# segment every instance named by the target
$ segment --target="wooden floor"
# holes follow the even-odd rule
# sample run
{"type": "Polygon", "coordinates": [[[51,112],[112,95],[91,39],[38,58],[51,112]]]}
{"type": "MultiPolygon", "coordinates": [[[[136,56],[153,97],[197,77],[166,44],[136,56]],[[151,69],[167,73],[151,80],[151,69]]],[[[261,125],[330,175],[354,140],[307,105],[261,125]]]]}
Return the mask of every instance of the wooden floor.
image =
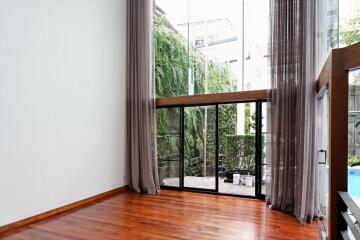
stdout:
{"type": "Polygon", "coordinates": [[[154,196],[125,193],[113,196],[103,200],[32,224],[3,234],[0,239],[30,239],[49,240],[72,239],[107,239],[112,240],[127,239],[131,240],[138,239],[205,239],[209,240],[242,239],[320,239],[318,230],[317,223],[304,226],[300,225],[297,220],[290,216],[267,208],[263,201],[224,196],[195,193],[171,191],[162,190],[160,195],[154,196]]]}

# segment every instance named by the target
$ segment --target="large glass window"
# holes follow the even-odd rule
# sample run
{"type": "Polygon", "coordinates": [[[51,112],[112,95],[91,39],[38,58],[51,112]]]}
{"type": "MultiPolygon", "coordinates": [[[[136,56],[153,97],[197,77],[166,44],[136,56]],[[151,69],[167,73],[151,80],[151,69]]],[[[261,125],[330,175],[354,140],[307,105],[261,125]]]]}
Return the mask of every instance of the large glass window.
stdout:
{"type": "Polygon", "coordinates": [[[268,41],[269,37],[269,1],[257,0],[211,0],[156,0],[156,7],[154,17],[154,35],[156,64],[155,68],[156,90],[157,97],[162,97],[214,93],[264,89],[269,87],[268,41]]]}
{"type": "Polygon", "coordinates": [[[349,109],[348,124],[348,192],[359,206],[360,204],[360,184],[359,186],[360,178],[360,71],[357,70],[349,72],[349,100],[348,105],[349,109]]]}
{"type": "MultiPolygon", "coordinates": [[[[348,192],[356,203],[360,206],[360,184],[359,186],[360,178],[360,72],[358,69],[349,72],[349,98],[348,105],[349,109],[348,122],[348,192]]],[[[340,47],[343,47],[351,45],[360,41],[360,0],[343,0],[339,2],[339,33],[340,47]]]]}
{"type": "Polygon", "coordinates": [[[339,33],[340,47],[348,46],[357,42],[360,42],[360,0],[340,0],[339,3],[339,33]]]}
{"type": "Polygon", "coordinates": [[[317,61],[316,72],[319,74],[328,56],[331,49],[338,47],[339,43],[339,0],[315,0],[316,16],[316,52],[316,63],[317,61]]]}

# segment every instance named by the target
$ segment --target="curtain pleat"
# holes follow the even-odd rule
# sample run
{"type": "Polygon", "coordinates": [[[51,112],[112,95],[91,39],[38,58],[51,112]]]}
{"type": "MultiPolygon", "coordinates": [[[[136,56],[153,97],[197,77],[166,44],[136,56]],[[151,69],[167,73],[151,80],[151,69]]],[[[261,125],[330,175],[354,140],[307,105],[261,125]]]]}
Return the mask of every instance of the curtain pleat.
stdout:
{"type": "Polygon", "coordinates": [[[271,0],[271,17],[270,21],[271,27],[270,35],[271,87],[269,94],[269,111],[268,124],[270,131],[268,142],[268,160],[270,164],[271,175],[267,193],[267,203],[274,209],[286,212],[292,212],[302,223],[311,221],[316,214],[317,210],[316,202],[317,178],[316,141],[315,117],[317,100],[315,88],[315,40],[316,36],[315,31],[316,8],[314,2],[310,0],[271,0]]]}
{"type": "Polygon", "coordinates": [[[152,19],[153,4],[151,0],[127,0],[127,100],[126,104],[127,110],[127,148],[128,172],[129,186],[133,191],[154,194],[159,191],[159,185],[156,156],[155,121],[155,101],[153,71],[152,34],[152,27],[153,17],[152,19]]]}

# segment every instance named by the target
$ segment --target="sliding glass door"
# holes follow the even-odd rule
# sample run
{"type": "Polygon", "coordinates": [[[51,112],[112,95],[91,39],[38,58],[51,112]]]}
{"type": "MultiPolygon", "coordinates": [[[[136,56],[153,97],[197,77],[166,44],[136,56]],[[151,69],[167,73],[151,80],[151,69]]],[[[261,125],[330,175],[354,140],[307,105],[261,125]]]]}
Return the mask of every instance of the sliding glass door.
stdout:
{"type": "Polygon", "coordinates": [[[180,168],[181,156],[180,152],[181,148],[181,125],[180,108],[162,108],[157,110],[156,114],[157,122],[157,149],[158,167],[160,184],[163,186],[180,187],[180,174],[181,170],[180,168]]]}
{"type": "Polygon", "coordinates": [[[219,105],[219,151],[220,155],[219,170],[219,192],[221,193],[238,195],[255,196],[256,170],[256,106],[254,102],[252,103],[225,104],[219,105]]]}
{"type": "Polygon", "coordinates": [[[195,106],[193,107],[188,107],[184,108],[184,187],[189,188],[196,188],[208,190],[215,190],[216,188],[215,178],[216,164],[216,106],[195,106]]]}
{"type": "Polygon", "coordinates": [[[163,187],[177,188],[187,190],[204,191],[222,194],[256,197],[262,197],[265,192],[265,183],[267,176],[265,152],[265,139],[266,129],[264,120],[266,113],[266,103],[259,101],[255,102],[220,104],[195,106],[185,106],[157,109],[157,130],[158,158],[160,182],[163,187]]]}
{"type": "Polygon", "coordinates": [[[328,146],[329,138],[328,129],[328,98],[327,89],[319,96],[318,107],[319,111],[318,112],[318,119],[319,123],[318,128],[318,143],[319,147],[318,154],[318,164],[319,162],[318,172],[319,186],[318,197],[320,205],[319,209],[321,210],[319,212],[325,231],[328,232],[328,217],[329,195],[329,164],[327,160],[328,146]]]}

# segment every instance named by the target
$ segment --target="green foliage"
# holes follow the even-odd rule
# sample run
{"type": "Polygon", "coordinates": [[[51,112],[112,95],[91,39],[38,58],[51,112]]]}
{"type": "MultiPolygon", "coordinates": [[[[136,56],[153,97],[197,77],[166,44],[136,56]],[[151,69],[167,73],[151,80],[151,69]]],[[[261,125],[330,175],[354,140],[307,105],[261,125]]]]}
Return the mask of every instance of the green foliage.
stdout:
{"type": "Polygon", "coordinates": [[[186,95],[188,90],[187,74],[188,64],[188,57],[186,49],[182,42],[180,36],[169,31],[162,27],[154,27],[155,51],[155,77],[156,93],[157,97],[162,97],[186,95]]]}
{"type": "Polygon", "coordinates": [[[360,161],[357,155],[349,155],[348,158],[348,165],[351,167],[355,166],[360,164],[360,161]]]}
{"type": "Polygon", "coordinates": [[[236,104],[227,104],[219,106],[219,150],[220,154],[226,155],[226,150],[227,136],[230,135],[234,134],[236,131],[237,114],[236,113],[237,109],[236,108],[236,104]]]}
{"type": "Polygon", "coordinates": [[[199,177],[203,176],[203,163],[199,157],[198,158],[192,159],[185,159],[185,176],[199,176],[199,177]]]}
{"type": "Polygon", "coordinates": [[[356,43],[360,41],[360,15],[354,18],[349,20],[345,25],[341,27],[340,34],[340,42],[345,45],[350,45],[356,43]]]}
{"type": "MultiPolygon", "coordinates": [[[[340,27],[339,36],[339,40],[341,44],[346,46],[351,45],[355,43],[360,42],[360,14],[349,20],[347,22],[340,27]]],[[[355,83],[359,84],[360,82],[360,72],[358,71],[352,73],[354,76],[355,83]]],[[[360,13],[360,4],[358,3],[357,2],[356,8],[358,13],[360,13]]]]}
{"type": "Polygon", "coordinates": [[[208,75],[209,82],[208,89],[210,93],[214,93],[229,92],[235,91],[235,86],[231,86],[231,80],[230,76],[231,76],[229,67],[225,64],[221,63],[217,63],[213,61],[209,61],[208,68],[209,77],[208,75]]]}
{"type": "MultiPolygon", "coordinates": [[[[201,94],[205,93],[204,84],[205,86],[205,62],[203,54],[195,50],[187,51],[187,44],[180,34],[167,27],[164,20],[162,19],[155,22],[157,23],[154,28],[155,58],[155,77],[156,93],[157,97],[163,97],[187,95],[189,90],[189,77],[194,84],[194,94],[201,94]],[[193,74],[189,75],[189,71],[193,74]]],[[[227,65],[209,60],[207,65],[208,75],[208,92],[212,92],[216,93],[233,91],[236,87],[231,85],[230,71],[227,65]]]]}
{"type": "Polygon", "coordinates": [[[250,112],[251,108],[250,107],[250,103],[245,103],[245,122],[244,120],[245,124],[244,129],[245,134],[250,134],[251,125],[250,112]]]}
{"type": "Polygon", "coordinates": [[[184,148],[185,170],[185,174],[188,176],[201,176],[203,169],[203,153],[204,143],[203,134],[202,130],[204,126],[204,108],[198,107],[185,108],[184,123],[184,148]]]}
{"type": "Polygon", "coordinates": [[[172,109],[159,109],[156,111],[157,131],[157,135],[158,151],[161,152],[162,156],[166,156],[174,154],[179,152],[179,140],[180,118],[180,108],[174,108],[172,109]]]}
{"type": "Polygon", "coordinates": [[[255,151],[256,153],[255,144],[255,135],[228,135],[227,137],[226,152],[226,156],[225,165],[228,170],[244,170],[248,172],[248,174],[254,174],[255,170],[255,151]]]}

